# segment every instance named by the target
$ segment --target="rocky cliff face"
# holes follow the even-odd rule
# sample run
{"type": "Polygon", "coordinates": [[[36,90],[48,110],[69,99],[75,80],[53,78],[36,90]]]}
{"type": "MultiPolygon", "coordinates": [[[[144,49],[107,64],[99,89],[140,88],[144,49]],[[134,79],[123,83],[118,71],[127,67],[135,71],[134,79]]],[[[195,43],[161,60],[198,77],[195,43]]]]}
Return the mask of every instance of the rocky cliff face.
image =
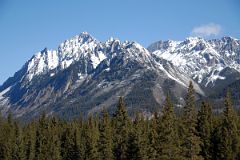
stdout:
{"type": "Polygon", "coordinates": [[[43,111],[50,115],[55,114],[61,116],[73,117],[81,113],[85,115],[98,112],[104,107],[111,111],[119,96],[124,96],[128,107],[129,111],[135,111],[150,112],[160,107],[166,94],[169,93],[177,106],[181,106],[189,81],[193,81],[194,85],[199,97],[204,97],[209,95],[211,91],[220,90],[239,79],[240,75],[239,55],[240,53],[240,41],[230,37],[223,37],[222,39],[208,40],[208,41],[201,38],[188,38],[184,41],[160,41],[152,44],[147,49],[135,42],[123,42],[112,38],[105,42],[98,41],[89,34],[85,32],[77,36],[60,44],[57,50],[50,50],[46,49],[36,54],[12,77],[7,80],[0,88],[0,107],[3,114],[11,112],[17,117],[28,119],[37,116],[43,111]]]}

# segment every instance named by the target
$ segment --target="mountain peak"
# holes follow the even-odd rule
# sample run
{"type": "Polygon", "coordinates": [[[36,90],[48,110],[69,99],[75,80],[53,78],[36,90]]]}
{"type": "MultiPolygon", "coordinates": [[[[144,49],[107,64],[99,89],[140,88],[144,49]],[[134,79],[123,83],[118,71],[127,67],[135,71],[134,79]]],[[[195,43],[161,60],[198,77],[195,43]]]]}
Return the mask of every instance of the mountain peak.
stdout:
{"type": "Polygon", "coordinates": [[[185,43],[194,45],[194,44],[198,43],[205,42],[205,39],[204,39],[200,37],[187,37],[185,41],[183,42],[185,43]]]}
{"type": "Polygon", "coordinates": [[[46,53],[48,50],[46,46],[41,52],[42,53],[46,53]]]}
{"type": "Polygon", "coordinates": [[[221,40],[227,42],[238,41],[240,40],[230,36],[225,36],[221,38],[221,40]]]}
{"type": "MultiPolygon", "coordinates": [[[[205,40],[199,37],[189,37],[182,41],[175,41],[171,40],[155,42],[147,49],[135,41],[129,41],[121,42],[117,39],[111,38],[105,42],[100,42],[86,32],[83,32],[78,35],[65,41],[55,50],[50,50],[46,48],[36,54],[11,78],[4,83],[0,88],[0,104],[9,105],[6,109],[17,107],[16,113],[20,116],[32,113],[39,113],[39,109],[46,107],[53,113],[57,110],[65,112],[69,107],[61,107],[62,104],[72,106],[80,106],[84,112],[91,112],[101,106],[106,106],[110,107],[114,102],[113,97],[120,95],[126,95],[129,99],[133,93],[138,95],[135,97],[151,99],[155,101],[155,96],[160,97],[165,97],[165,89],[172,91],[173,95],[177,94],[177,97],[183,97],[188,85],[189,81],[194,81],[196,92],[204,96],[208,94],[206,88],[215,89],[212,87],[224,87],[232,81],[240,77],[240,64],[239,60],[240,50],[240,43],[231,37],[223,37],[222,39],[210,40],[205,40]],[[144,96],[140,95],[139,88],[144,91],[144,96]],[[51,108],[53,104],[56,108],[51,108]],[[96,106],[93,108],[88,106],[96,106]]],[[[139,100],[134,101],[139,103],[139,100]]]]}
{"type": "Polygon", "coordinates": [[[120,40],[118,38],[110,37],[106,42],[106,44],[110,44],[115,43],[115,42],[120,43],[120,40]]]}
{"type": "Polygon", "coordinates": [[[84,35],[90,35],[88,32],[84,31],[79,34],[82,35],[80,34],[84,35]]]}
{"type": "Polygon", "coordinates": [[[88,33],[87,32],[83,32],[71,38],[66,40],[60,44],[59,48],[63,48],[65,45],[65,47],[68,46],[79,46],[83,44],[87,44],[93,42],[94,42],[98,43],[98,40],[88,33]]]}
{"type": "Polygon", "coordinates": [[[78,35],[79,40],[81,38],[87,40],[85,41],[90,40],[96,40],[92,35],[87,32],[83,32],[78,35]]]}

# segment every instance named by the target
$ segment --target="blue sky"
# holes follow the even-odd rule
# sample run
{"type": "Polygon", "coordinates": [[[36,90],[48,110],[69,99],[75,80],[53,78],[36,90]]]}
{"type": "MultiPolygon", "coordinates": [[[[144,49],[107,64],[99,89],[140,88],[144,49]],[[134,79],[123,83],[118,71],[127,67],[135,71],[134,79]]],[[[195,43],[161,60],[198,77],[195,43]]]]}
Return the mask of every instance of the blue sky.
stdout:
{"type": "Polygon", "coordinates": [[[96,38],[102,41],[107,40],[110,36],[115,37],[121,40],[134,40],[146,47],[153,42],[160,40],[165,40],[169,39],[176,40],[182,40],[190,36],[202,36],[206,38],[218,38],[224,36],[232,36],[236,38],[240,38],[240,0],[143,0],[37,0],[0,0],[0,84],[20,68],[35,53],[46,47],[54,50],[61,42],[84,31],[88,32],[96,38]]]}

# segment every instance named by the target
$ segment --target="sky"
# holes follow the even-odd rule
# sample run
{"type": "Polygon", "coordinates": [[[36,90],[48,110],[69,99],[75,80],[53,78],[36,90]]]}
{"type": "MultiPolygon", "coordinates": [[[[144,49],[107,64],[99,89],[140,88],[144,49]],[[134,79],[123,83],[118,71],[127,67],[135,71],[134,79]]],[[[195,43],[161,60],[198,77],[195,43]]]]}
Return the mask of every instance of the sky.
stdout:
{"type": "Polygon", "coordinates": [[[192,36],[200,36],[208,39],[215,38],[219,38],[223,36],[231,36],[240,39],[240,0],[0,0],[0,84],[2,84],[7,78],[11,76],[23,66],[25,62],[31,58],[36,52],[40,51],[46,47],[50,49],[56,49],[61,42],[83,32],[87,32],[100,41],[105,41],[111,37],[117,38],[123,40],[136,41],[146,47],[152,43],[159,40],[183,40],[187,37],[192,36]]]}

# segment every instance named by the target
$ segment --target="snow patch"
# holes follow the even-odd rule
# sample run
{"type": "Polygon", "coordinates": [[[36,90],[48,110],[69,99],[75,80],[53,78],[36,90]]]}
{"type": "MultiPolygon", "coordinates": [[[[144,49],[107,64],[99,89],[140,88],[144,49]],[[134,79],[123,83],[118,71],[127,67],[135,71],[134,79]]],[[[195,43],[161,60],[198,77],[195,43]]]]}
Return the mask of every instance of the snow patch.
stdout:
{"type": "Polygon", "coordinates": [[[4,93],[5,94],[10,90],[12,86],[11,86],[7,88],[1,92],[0,93],[0,100],[4,99],[5,98],[7,97],[4,97],[4,93]]]}
{"type": "Polygon", "coordinates": [[[4,93],[5,94],[10,90],[12,86],[11,86],[7,88],[1,92],[0,93],[0,106],[4,106],[3,111],[8,109],[10,106],[5,104],[8,104],[8,97],[4,97],[4,93]]]}
{"type": "Polygon", "coordinates": [[[163,66],[159,64],[160,65],[158,65],[160,69],[166,73],[168,77],[174,80],[180,84],[186,87],[187,87],[187,85],[183,83],[183,82],[178,79],[174,77],[165,70],[163,66]]]}

